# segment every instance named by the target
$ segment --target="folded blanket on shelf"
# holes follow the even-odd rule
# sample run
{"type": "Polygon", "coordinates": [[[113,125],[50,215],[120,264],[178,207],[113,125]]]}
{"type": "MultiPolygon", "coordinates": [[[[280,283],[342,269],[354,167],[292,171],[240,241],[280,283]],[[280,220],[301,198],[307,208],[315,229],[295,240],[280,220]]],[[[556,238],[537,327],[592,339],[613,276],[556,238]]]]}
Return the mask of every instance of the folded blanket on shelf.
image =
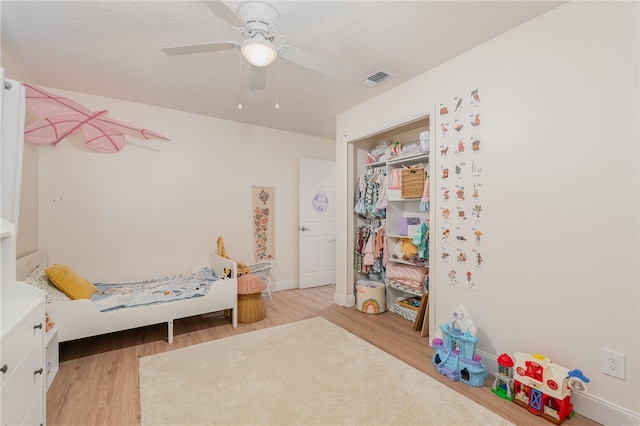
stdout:
{"type": "Polygon", "coordinates": [[[424,284],[428,277],[428,268],[402,264],[390,263],[387,263],[386,278],[395,282],[403,284],[415,289],[419,290],[424,288],[424,284]]]}

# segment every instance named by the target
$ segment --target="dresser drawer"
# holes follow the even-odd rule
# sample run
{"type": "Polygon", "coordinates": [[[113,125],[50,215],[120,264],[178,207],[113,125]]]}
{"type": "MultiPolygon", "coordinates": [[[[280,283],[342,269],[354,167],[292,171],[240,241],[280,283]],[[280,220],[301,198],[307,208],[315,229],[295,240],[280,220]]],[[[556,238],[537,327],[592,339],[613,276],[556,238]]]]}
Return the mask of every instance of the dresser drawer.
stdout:
{"type": "Polygon", "coordinates": [[[34,401],[29,411],[23,421],[23,425],[28,425],[26,426],[35,425],[35,426],[39,425],[41,426],[45,424],[45,416],[43,413],[44,402],[43,401],[43,392],[39,392],[38,396],[34,401]]]}
{"type": "Polygon", "coordinates": [[[29,351],[24,358],[15,369],[14,373],[2,385],[0,392],[2,396],[2,418],[1,420],[3,425],[23,424],[27,415],[32,411],[37,414],[30,414],[30,416],[37,415],[38,411],[42,413],[42,406],[37,407],[33,405],[39,397],[42,403],[43,383],[45,373],[43,364],[42,345],[38,341],[29,351]]]}
{"type": "Polygon", "coordinates": [[[40,342],[40,346],[42,346],[44,330],[42,304],[38,304],[10,333],[2,338],[1,351],[0,367],[6,365],[8,370],[4,373],[0,373],[0,383],[3,383],[12,376],[19,362],[36,342],[40,342]]]}

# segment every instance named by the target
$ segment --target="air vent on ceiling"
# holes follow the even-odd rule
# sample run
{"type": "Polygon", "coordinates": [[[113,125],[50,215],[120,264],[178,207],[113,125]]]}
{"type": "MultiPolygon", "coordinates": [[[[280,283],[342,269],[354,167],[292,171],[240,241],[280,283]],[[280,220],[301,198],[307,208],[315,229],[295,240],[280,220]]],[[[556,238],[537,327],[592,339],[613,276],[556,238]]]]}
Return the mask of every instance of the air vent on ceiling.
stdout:
{"type": "Polygon", "coordinates": [[[363,79],[361,83],[369,87],[373,87],[386,80],[394,75],[389,72],[383,69],[379,69],[363,79]]]}

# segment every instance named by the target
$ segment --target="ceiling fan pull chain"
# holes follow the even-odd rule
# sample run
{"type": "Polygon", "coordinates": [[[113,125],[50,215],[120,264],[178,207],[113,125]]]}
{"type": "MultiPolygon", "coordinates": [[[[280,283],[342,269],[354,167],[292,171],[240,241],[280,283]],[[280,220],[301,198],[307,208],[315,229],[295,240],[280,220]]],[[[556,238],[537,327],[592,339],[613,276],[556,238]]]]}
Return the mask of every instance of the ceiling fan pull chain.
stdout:
{"type": "Polygon", "coordinates": [[[238,110],[243,110],[242,101],[242,57],[243,59],[242,55],[239,55],[240,62],[239,67],[240,65],[240,69],[239,76],[240,76],[239,81],[239,97],[238,110]]]}
{"type": "Polygon", "coordinates": [[[275,109],[278,110],[280,109],[279,100],[279,58],[276,58],[276,100],[275,109]]]}

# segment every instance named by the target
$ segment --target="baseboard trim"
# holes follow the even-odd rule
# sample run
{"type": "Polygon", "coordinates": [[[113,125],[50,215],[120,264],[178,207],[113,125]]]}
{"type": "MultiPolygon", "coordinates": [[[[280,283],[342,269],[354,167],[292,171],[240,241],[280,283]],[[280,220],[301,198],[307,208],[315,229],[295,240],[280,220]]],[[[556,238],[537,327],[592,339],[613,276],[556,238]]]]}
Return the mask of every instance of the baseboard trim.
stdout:
{"type": "Polygon", "coordinates": [[[355,306],[355,295],[349,295],[345,297],[345,295],[343,294],[339,294],[337,291],[334,295],[334,303],[335,303],[344,307],[351,307],[355,306]]]}
{"type": "MultiPolygon", "coordinates": [[[[571,396],[575,412],[581,415],[604,425],[640,425],[640,414],[624,408],[611,402],[587,393],[573,392],[571,396]]],[[[483,365],[491,377],[497,372],[497,357],[480,351],[476,351],[483,358],[483,365]]]]}
{"type": "Polygon", "coordinates": [[[572,399],[574,406],[574,410],[581,415],[588,418],[605,425],[640,425],[640,413],[636,413],[611,402],[587,393],[576,393],[572,393],[572,399]]]}
{"type": "Polygon", "coordinates": [[[282,281],[272,282],[270,284],[270,290],[271,292],[287,290],[296,289],[300,288],[299,287],[299,281],[297,280],[280,280],[282,281]]]}

